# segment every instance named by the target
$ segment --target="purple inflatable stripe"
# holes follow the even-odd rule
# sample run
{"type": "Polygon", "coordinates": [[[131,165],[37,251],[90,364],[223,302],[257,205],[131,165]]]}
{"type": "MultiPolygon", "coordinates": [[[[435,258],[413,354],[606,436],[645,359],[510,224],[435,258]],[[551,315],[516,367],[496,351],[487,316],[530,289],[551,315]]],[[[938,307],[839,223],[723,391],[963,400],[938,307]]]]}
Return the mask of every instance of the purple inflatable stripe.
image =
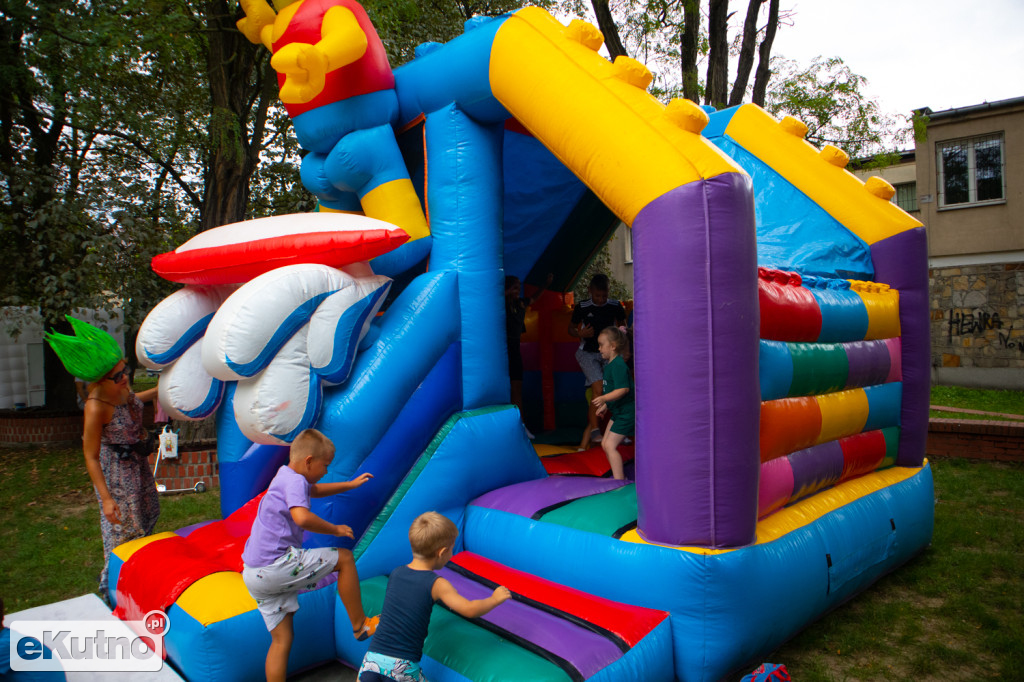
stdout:
{"type": "MultiPolygon", "coordinates": [[[[552,614],[513,600],[508,600],[484,616],[483,620],[536,645],[565,660],[579,671],[585,679],[618,660],[622,654],[617,645],[606,637],[552,614]]],[[[469,600],[482,599],[491,595],[494,590],[446,568],[437,572],[450,581],[460,594],[469,600]]]]}
{"type": "Polygon", "coordinates": [[[213,522],[213,520],[207,520],[178,529],[173,532],[182,537],[188,537],[192,532],[213,522]]]}
{"type": "Polygon", "coordinates": [[[758,372],[759,320],[754,212],[750,179],[742,174],[730,173],[678,187],[645,206],[634,221],[636,364],[636,476],[638,500],[638,530],[644,538],[663,544],[732,547],[747,545],[755,540],[759,465],[758,434],[760,403],[758,372]]]}
{"type": "Polygon", "coordinates": [[[924,228],[919,227],[893,236],[872,245],[871,249],[876,279],[899,291],[899,316],[901,328],[901,365],[903,381],[903,397],[900,417],[901,433],[897,466],[920,467],[925,455],[928,424],[931,349],[930,345],[927,240],[924,228]]]}
{"type": "Polygon", "coordinates": [[[885,383],[890,371],[890,357],[888,345],[885,340],[875,340],[871,341],[858,341],[842,344],[848,358],[849,370],[846,388],[862,387],[885,383]]]}
{"type": "Polygon", "coordinates": [[[794,452],[787,456],[793,469],[793,477],[794,481],[792,499],[796,500],[811,494],[838,481],[843,471],[843,454],[839,441],[831,441],[809,448],[794,452]]]}
{"type": "Polygon", "coordinates": [[[895,338],[885,339],[890,357],[890,371],[886,379],[886,383],[902,381],[902,361],[901,338],[895,338]]]}
{"type": "Polygon", "coordinates": [[[500,488],[482,495],[470,503],[476,506],[505,511],[530,518],[537,511],[559,503],[613,490],[626,485],[628,481],[579,476],[551,476],[546,478],[527,481],[500,488]]]}

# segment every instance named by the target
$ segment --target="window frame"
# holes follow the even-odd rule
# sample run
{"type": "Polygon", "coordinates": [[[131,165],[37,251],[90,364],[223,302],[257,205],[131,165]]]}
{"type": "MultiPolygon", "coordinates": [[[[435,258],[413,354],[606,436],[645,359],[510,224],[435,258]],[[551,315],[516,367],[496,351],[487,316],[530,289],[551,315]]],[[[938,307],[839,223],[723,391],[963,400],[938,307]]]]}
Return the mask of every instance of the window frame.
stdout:
{"type": "Polygon", "coordinates": [[[1002,204],[1006,204],[1006,155],[1004,130],[990,133],[935,142],[935,153],[937,176],[937,207],[939,211],[1002,204]],[[976,150],[978,144],[998,140],[1000,179],[1000,198],[977,200],[976,150]],[[967,193],[968,198],[965,202],[946,203],[945,167],[942,153],[948,148],[962,145],[966,147],[967,193]]]}
{"type": "Polygon", "coordinates": [[[893,187],[895,191],[891,201],[900,208],[908,213],[912,212],[916,212],[920,210],[920,202],[918,193],[916,179],[911,181],[900,183],[894,183],[893,187]],[[913,208],[905,208],[899,204],[900,188],[911,188],[910,194],[913,198],[913,208]]]}

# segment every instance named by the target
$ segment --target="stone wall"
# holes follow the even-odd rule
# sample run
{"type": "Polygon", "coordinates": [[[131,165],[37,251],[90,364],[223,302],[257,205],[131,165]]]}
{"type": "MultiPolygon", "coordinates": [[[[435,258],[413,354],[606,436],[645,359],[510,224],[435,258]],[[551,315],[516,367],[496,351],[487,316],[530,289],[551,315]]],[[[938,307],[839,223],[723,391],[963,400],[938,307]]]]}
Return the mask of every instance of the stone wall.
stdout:
{"type": "Polygon", "coordinates": [[[1024,263],[934,268],[930,270],[932,366],[938,368],[972,368],[1024,370],[1024,263]]]}

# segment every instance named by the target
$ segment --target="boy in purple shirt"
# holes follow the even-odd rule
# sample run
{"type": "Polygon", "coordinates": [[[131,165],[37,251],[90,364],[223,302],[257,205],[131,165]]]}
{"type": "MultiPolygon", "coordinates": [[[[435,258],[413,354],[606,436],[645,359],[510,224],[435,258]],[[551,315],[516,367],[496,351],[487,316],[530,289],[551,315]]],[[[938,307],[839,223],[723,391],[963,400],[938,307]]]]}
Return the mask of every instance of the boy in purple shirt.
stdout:
{"type": "Polygon", "coordinates": [[[312,428],[300,433],[292,443],[288,465],[280,467],[259,505],[251,533],[243,553],[243,581],[254,599],[271,635],[265,670],[267,681],[285,680],[289,653],[293,638],[293,613],[298,610],[298,592],[314,588],[320,580],[334,571],[338,572],[338,593],[348,613],[356,639],[363,640],[374,633],[378,619],[366,617],[362,606],[358,575],[350,550],[335,548],[302,549],[303,530],[341,537],[355,538],[349,526],[329,523],[309,510],[309,498],[334,495],[359,487],[373,477],[365,472],[351,481],[321,484],[317,483],[325,474],[334,456],[335,446],[326,436],[312,428]]]}

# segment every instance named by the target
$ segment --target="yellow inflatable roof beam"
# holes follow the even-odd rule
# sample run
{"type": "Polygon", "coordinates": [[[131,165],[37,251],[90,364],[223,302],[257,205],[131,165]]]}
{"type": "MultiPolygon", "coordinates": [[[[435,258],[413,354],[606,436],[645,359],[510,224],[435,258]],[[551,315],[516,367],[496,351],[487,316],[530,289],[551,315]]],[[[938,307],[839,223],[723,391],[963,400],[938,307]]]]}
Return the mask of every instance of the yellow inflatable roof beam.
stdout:
{"type": "Polygon", "coordinates": [[[193,583],[181,593],[175,603],[204,627],[256,609],[257,605],[245,586],[241,574],[233,571],[211,573],[193,583]]]}
{"type": "Polygon", "coordinates": [[[173,532],[162,532],[156,534],[142,537],[124,543],[114,548],[113,553],[123,561],[126,561],[136,552],[147,545],[157,541],[178,536],[173,532]]]}
{"type": "MultiPolygon", "coordinates": [[[[755,544],[769,543],[791,532],[803,527],[848,504],[887,487],[900,483],[921,473],[922,468],[893,467],[850,480],[832,488],[820,492],[774,513],[757,523],[755,544]]],[[[737,551],[736,549],[715,549],[696,547],[676,547],[681,551],[697,554],[711,555],[737,551]]],[[[645,541],[635,529],[623,533],[620,540],[640,544],[659,544],[645,541]]]]}
{"type": "Polygon", "coordinates": [[[756,105],[750,104],[738,107],[725,130],[727,136],[770,167],[820,206],[841,224],[869,245],[923,224],[890,202],[892,186],[880,178],[871,178],[866,184],[844,169],[849,159],[844,152],[830,145],[819,151],[803,139],[808,129],[802,122],[788,116],[780,122],[756,105]]]}
{"type": "Polygon", "coordinates": [[[543,9],[528,6],[508,18],[498,30],[492,46],[489,76],[493,93],[502,105],[590,188],[628,226],[648,203],[676,188],[695,181],[742,170],[698,133],[709,122],[706,114],[694,103],[676,99],[667,107],[645,91],[651,80],[650,72],[636,60],[621,56],[611,63],[596,52],[601,43],[599,29],[576,19],[566,28],[543,9]]]}
{"type": "Polygon", "coordinates": [[[868,315],[868,328],[865,336],[865,340],[878,340],[899,337],[901,330],[899,318],[899,292],[883,283],[851,280],[851,289],[861,297],[868,315]]]}

